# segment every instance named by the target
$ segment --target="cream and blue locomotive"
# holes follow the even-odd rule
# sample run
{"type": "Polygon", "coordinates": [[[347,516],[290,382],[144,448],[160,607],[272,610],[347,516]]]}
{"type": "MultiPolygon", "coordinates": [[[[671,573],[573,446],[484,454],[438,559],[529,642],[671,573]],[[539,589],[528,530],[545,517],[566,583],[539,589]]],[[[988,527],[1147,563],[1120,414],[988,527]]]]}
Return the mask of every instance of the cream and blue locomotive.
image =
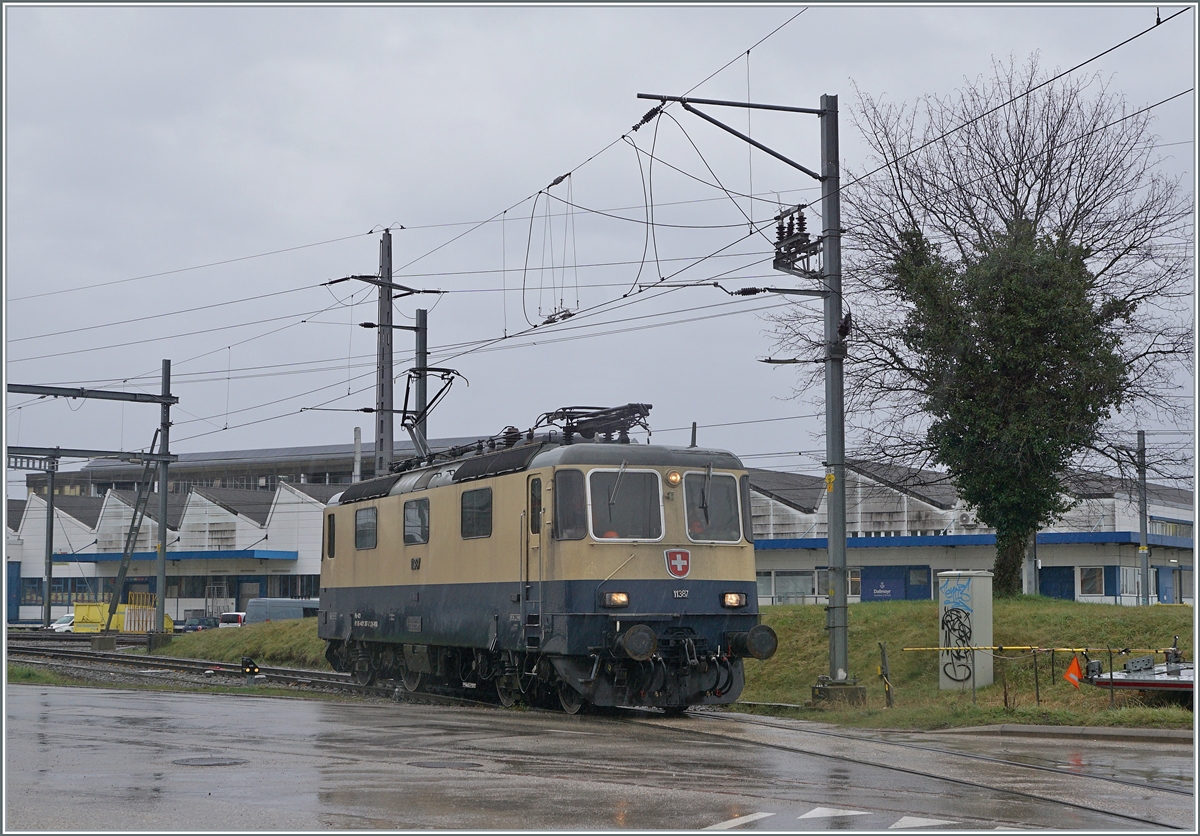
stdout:
{"type": "Polygon", "coordinates": [[[744,686],[743,657],[770,658],[778,644],[773,630],[759,623],[750,517],[748,476],[739,459],[725,451],[629,443],[628,429],[644,422],[649,406],[634,404],[614,409],[570,408],[542,416],[540,423],[559,425],[562,431],[539,436],[510,429],[487,447],[443,453],[448,459],[405,464],[403,471],[355,484],[331,500],[325,512],[318,630],[334,669],[351,672],[358,681],[395,680],[412,692],[429,685],[496,693],[501,703],[557,701],[570,714],[586,706],[655,706],[675,714],[693,705],[733,703],[744,686]]]}

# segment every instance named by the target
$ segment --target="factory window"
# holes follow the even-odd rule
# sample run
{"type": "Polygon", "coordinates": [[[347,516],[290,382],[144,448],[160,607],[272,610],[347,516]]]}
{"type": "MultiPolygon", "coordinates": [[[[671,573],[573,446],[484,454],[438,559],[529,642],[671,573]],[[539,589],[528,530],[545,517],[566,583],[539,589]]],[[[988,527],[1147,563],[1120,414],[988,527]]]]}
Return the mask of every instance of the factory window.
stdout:
{"type": "Polygon", "coordinates": [[[21,605],[39,605],[43,604],[42,595],[43,578],[22,578],[22,584],[21,605]]]}
{"type": "Polygon", "coordinates": [[[756,572],[757,592],[760,599],[764,598],[769,599],[773,597],[773,581],[771,571],[765,572],[756,572]]]}
{"type": "Polygon", "coordinates": [[[1104,588],[1103,567],[1082,567],[1080,570],[1080,595],[1104,595],[1104,588]]]}
{"type": "Polygon", "coordinates": [[[814,588],[814,582],[813,573],[809,571],[776,571],[775,576],[775,603],[784,604],[805,603],[804,596],[813,596],[814,588]]]}
{"type": "Polygon", "coordinates": [[[623,469],[592,470],[589,477],[592,536],[599,540],[628,539],[658,540],[662,538],[662,507],[658,473],[654,471],[635,471],[623,469]]]}
{"type": "Polygon", "coordinates": [[[327,519],[326,554],[324,555],[331,560],[335,557],[335,518],[334,514],[328,514],[327,519]]]}
{"type": "Polygon", "coordinates": [[[355,549],[374,549],[377,544],[377,508],[373,507],[357,509],[355,517],[355,549]]]}
{"type": "Polygon", "coordinates": [[[686,527],[689,539],[696,541],[737,542],[740,538],[740,523],[738,510],[737,483],[733,476],[708,472],[689,472],[684,478],[686,527]]]}
{"type": "Polygon", "coordinates": [[[422,498],[405,502],[403,511],[404,523],[404,544],[423,544],[429,541],[429,498],[422,498]]]}
{"type": "Polygon", "coordinates": [[[554,479],[555,512],[553,522],[553,537],[558,540],[578,540],[586,537],[586,500],[584,480],[582,471],[571,469],[556,471],[554,479]]]}
{"type": "MultiPolygon", "coordinates": [[[[847,596],[856,596],[861,594],[861,578],[859,569],[847,569],[847,596]]],[[[830,594],[829,589],[829,569],[820,569],[816,571],[817,581],[817,594],[821,596],[827,596],[830,594]]]]}
{"type": "Polygon", "coordinates": [[[487,488],[463,492],[461,499],[461,535],[463,539],[482,538],[490,537],[492,530],[492,488],[487,488]]]}

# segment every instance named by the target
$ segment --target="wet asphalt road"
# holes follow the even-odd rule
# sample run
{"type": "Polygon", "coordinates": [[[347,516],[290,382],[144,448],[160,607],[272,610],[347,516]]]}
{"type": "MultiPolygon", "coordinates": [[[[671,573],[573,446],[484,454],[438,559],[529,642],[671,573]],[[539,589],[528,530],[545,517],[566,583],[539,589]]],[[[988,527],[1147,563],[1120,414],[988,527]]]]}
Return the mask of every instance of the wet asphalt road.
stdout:
{"type": "Polygon", "coordinates": [[[779,720],[737,721],[704,716],[670,720],[653,715],[571,717],[551,712],[393,704],[10,685],[6,691],[6,830],[74,830],[213,831],[350,829],[575,830],[972,830],[1012,828],[1127,831],[1165,826],[1195,831],[1194,795],[1148,790],[1147,783],[1192,791],[1194,761],[1192,745],[996,739],[961,735],[867,735],[865,740],[814,734],[812,724],[779,720]],[[1070,775],[958,758],[950,750],[1064,768],[1070,775]],[[889,741],[949,750],[941,753],[893,746],[889,741]],[[1130,784],[1110,783],[1088,775],[1128,778],[1130,784]]]}

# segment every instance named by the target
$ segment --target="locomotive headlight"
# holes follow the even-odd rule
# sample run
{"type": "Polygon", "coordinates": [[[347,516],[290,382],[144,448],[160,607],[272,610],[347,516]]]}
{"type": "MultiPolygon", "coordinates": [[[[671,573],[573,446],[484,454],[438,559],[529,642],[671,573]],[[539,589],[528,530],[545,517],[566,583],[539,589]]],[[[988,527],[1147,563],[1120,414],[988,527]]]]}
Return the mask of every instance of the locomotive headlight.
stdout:
{"type": "Polygon", "coordinates": [[[625,592],[605,592],[603,595],[603,606],[610,608],[622,608],[629,606],[629,595],[625,592]]]}
{"type": "Polygon", "coordinates": [[[677,487],[681,484],[682,478],[681,474],[675,470],[671,470],[666,475],[666,482],[671,487],[677,487]]]}
{"type": "Polygon", "coordinates": [[[727,592],[722,595],[722,606],[729,608],[738,608],[746,606],[747,598],[744,593],[727,592]]]}

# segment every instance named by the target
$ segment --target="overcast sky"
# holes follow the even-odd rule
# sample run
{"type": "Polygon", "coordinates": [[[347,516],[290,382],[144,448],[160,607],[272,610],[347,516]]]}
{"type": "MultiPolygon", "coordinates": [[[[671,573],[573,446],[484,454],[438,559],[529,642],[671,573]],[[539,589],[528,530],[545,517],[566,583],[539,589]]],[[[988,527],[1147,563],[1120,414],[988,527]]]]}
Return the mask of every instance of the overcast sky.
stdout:
{"type": "MultiPolygon", "coordinates": [[[[770,330],[760,311],[783,303],[778,297],[731,297],[709,286],[623,295],[640,283],[718,280],[731,287],[796,281],[770,270],[771,241],[749,233],[746,215],[763,222],[782,204],[818,199],[814,181],[682,110],[631,132],[653,103],[636,99],[638,92],[818,107],[822,93],[840,96],[842,164],[862,169],[866,154],[851,121],[856,90],[902,102],[951,93],[967,79],[989,74],[992,58],[1023,61],[1036,50],[1045,69],[1068,69],[1152,26],[1156,6],[938,6],[527,7],[5,7],[5,380],[157,392],[162,359],[173,363],[173,453],[352,442],[355,425],[372,440],[372,416],[345,411],[374,405],[375,333],[355,324],[377,318],[372,287],[355,281],[324,287],[330,279],[379,271],[379,229],[393,226],[395,282],[449,293],[398,300],[396,322],[429,308],[431,362],[464,374],[429,421],[431,436],[486,436],[561,406],[650,402],[654,442],[686,444],[693,420],[702,445],[730,449],[750,464],[820,473],[824,442],[820,401],[790,399],[796,372],[755,362],[773,353],[770,330]],[[563,309],[578,314],[563,323],[530,329],[563,309]],[[645,224],[652,195],[654,233],[645,224]]],[[[149,444],[159,418],[156,406],[6,396],[6,444],[136,450],[149,444]]],[[[1154,104],[1195,85],[1195,8],[1077,71],[1099,75],[1136,107],[1154,104]]],[[[709,112],[810,168],[819,168],[818,119],[810,115],[712,108],[709,112]]],[[[1195,93],[1154,109],[1166,170],[1195,182],[1195,93]]],[[[412,334],[396,332],[397,370],[411,365],[412,334]]],[[[24,472],[8,473],[9,496],[23,496],[24,472]]]]}

